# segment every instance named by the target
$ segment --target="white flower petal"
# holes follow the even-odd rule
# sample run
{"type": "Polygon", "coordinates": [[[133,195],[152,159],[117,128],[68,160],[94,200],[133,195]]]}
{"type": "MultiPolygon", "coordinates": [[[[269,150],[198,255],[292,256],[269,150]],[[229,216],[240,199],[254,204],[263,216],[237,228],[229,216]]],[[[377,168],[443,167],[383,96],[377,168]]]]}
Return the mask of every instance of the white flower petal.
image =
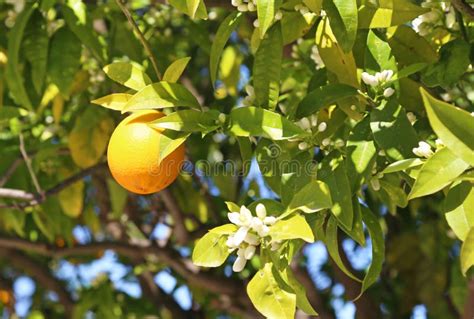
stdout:
{"type": "Polygon", "coordinates": [[[262,203],[258,203],[256,207],[256,213],[258,217],[258,218],[263,219],[265,218],[267,213],[266,208],[262,203]]]}
{"type": "Polygon", "coordinates": [[[383,93],[384,97],[387,98],[391,97],[395,92],[395,90],[394,89],[389,87],[390,88],[386,88],[383,93]]]}
{"type": "Polygon", "coordinates": [[[269,227],[265,225],[263,225],[257,232],[260,237],[266,237],[268,235],[269,231],[269,227]]]}
{"type": "Polygon", "coordinates": [[[269,216],[265,218],[263,222],[264,222],[265,225],[271,225],[275,224],[276,220],[277,221],[275,217],[273,216],[269,216]]]}
{"type": "Polygon", "coordinates": [[[229,221],[234,224],[240,226],[242,225],[242,223],[240,219],[240,213],[235,212],[231,212],[227,214],[229,221]]]}
{"type": "Polygon", "coordinates": [[[232,268],[234,272],[241,272],[245,267],[247,260],[245,258],[241,257],[237,257],[237,258],[234,263],[232,268]]]}
{"type": "Polygon", "coordinates": [[[263,221],[257,217],[253,217],[252,221],[249,227],[258,232],[258,231],[263,225],[263,221]]]}
{"type": "Polygon", "coordinates": [[[234,244],[235,246],[239,246],[244,240],[247,234],[249,229],[246,227],[240,227],[234,235],[234,244]]]}
{"type": "Polygon", "coordinates": [[[246,221],[250,222],[251,218],[252,220],[252,215],[250,210],[247,207],[243,205],[240,210],[241,219],[244,221],[246,221]]]}
{"type": "Polygon", "coordinates": [[[254,255],[256,250],[256,246],[250,245],[245,249],[244,256],[244,258],[248,260],[250,260],[254,255]]]}
{"type": "Polygon", "coordinates": [[[251,245],[255,245],[255,246],[259,244],[259,237],[254,234],[248,232],[244,240],[247,243],[251,245]]]}

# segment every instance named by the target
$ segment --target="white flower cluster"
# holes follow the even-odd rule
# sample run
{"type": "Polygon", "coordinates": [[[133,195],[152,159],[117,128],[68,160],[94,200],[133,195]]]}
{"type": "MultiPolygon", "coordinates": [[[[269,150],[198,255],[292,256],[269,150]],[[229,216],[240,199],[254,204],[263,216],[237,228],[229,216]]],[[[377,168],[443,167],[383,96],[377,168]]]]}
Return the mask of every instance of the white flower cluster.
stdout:
{"type": "Polygon", "coordinates": [[[459,29],[456,20],[456,14],[454,8],[450,5],[445,2],[441,1],[433,1],[429,0],[422,3],[422,6],[432,10],[418,17],[412,21],[412,26],[414,30],[422,36],[425,36],[429,34],[437,27],[443,26],[449,29],[459,29]]]}
{"type": "MultiPolygon", "coordinates": [[[[372,75],[366,72],[363,72],[361,76],[363,82],[368,85],[376,89],[384,88],[390,81],[392,79],[394,72],[391,70],[383,70],[382,72],[378,72],[377,71],[375,75],[372,75]]],[[[384,89],[383,94],[384,97],[388,98],[394,94],[395,90],[390,87],[388,87],[384,89]]]]}
{"type": "MultiPolygon", "coordinates": [[[[229,212],[228,215],[229,221],[239,227],[237,231],[233,234],[229,235],[226,244],[230,251],[232,252],[237,249],[237,258],[233,265],[233,271],[238,272],[242,271],[246,264],[246,262],[254,256],[256,249],[260,244],[262,238],[268,236],[270,230],[269,226],[274,225],[277,220],[274,216],[267,216],[267,212],[265,206],[260,203],[256,207],[256,216],[253,216],[250,210],[244,206],[241,207],[239,212],[229,212]]],[[[276,250],[279,244],[280,243],[275,242],[271,244],[272,246],[272,250],[276,250]]]]}
{"type": "Polygon", "coordinates": [[[310,57],[314,62],[316,65],[316,69],[320,69],[324,67],[325,65],[321,57],[317,46],[315,45],[313,45],[311,50],[311,54],[310,57]]]}
{"type": "Polygon", "coordinates": [[[252,12],[257,10],[257,5],[256,0],[231,0],[231,2],[232,6],[236,7],[238,11],[243,12],[252,12]]]}
{"type": "Polygon", "coordinates": [[[434,154],[429,144],[423,141],[421,141],[420,143],[419,141],[418,147],[412,149],[413,153],[418,156],[421,157],[429,158],[430,157],[434,154]]]}
{"type": "Polygon", "coordinates": [[[304,15],[310,12],[309,8],[302,4],[299,4],[295,5],[294,9],[295,11],[299,11],[302,15],[304,15]]]}
{"type": "MultiPolygon", "coordinates": [[[[313,114],[309,117],[305,117],[300,120],[301,121],[296,122],[296,126],[297,125],[304,130],[309,133],[313,133],[313,128],[316,128],[319,133],[326,131],[327,127],[327,123],[323,121],[323,122],[318,123],[318,121],[317,116],[313,114]]],[[[311,146],[306,142],[302,142],[298,144],[298,148],[301,150],[305,150],[309,148],[311,146]]]]}

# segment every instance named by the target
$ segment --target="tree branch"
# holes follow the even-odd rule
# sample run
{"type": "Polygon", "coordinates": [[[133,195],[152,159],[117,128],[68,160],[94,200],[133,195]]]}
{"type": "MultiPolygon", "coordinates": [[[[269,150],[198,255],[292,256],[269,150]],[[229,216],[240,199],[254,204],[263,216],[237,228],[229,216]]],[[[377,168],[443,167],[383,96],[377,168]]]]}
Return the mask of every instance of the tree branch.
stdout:
{"type": "Polygon", "coordinates": [[[474,20],[474,8],[464,0],[451,0],[451,2],[455,9],[469,18],[469,20],[474,20]]]}
{"type": "Polygon", "coordinates": [[[16,159],[15,159],[5,172],[3,176],[0,179],[0,187],[3,187],[5,184],[10,178],[22,162],[22,158],[18,158],[16,159]]]}
{"type": "Polygon", "coordinates": [[[126,3],[121,0],[116,0],[117,5],[118,5],[126,17],[129,23],[132,27],[136,34],[138,35],[139,39],[143,46],[151,62],[158,79],[161,81],[162,77],[158,67],[157,62],[154,56],[150,46],[148,42],[139,28],[137,24],[133,18],[130,12],[126,7],[126,3]]]}
{"type": "Polygon", "coordinates": [[[185,217],[172,193],[169,189],[164,189],[158,193],[166,207],[168,211],[172,217],[174,222],[174,232],[176,236],[177,242],[182,245],[186,244],[189,240],[189,234],[186,228],[185,223],[185,217]]]}
{"type": "Polygon", "coordinates": [[[49,196],[55,195],[64,189],[77,182],[96,171],[105,167],[107,163],[100,163],[96,165],[83,170],[76,174],[66,179],[49,189],[44,192],[44,196],[38,193],[32,193],[26,192],[22,190],[5,188],[0,188],[0,197],[10,198],[19,200],[28,201],[20,204],[7,205],[9,204],[0,205],[0,208],[17,208],[22,209],[27,207],[39,205],[49,196]]]}
{"type": "Polygon", "coordinates": [[[58,280],[49,272],[47,268],[43,267],[36,262],[25,255],[9,249],[0,249],[0,255],[7,259],[16,267],[21,269],[33,277],[45,288],[56,293],[60,302],[64,307],[67,319],[68,318],[72,317],[74,302],[68,292],[58,280]]]}

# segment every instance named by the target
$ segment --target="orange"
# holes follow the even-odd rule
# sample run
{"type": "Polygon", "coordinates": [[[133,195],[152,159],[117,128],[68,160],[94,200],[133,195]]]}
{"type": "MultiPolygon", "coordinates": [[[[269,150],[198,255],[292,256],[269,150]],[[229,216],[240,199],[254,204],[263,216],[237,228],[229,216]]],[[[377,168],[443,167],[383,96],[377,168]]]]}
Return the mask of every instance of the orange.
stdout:
{"type": "Polygon", "coordinates": [[[184,159],[185,149],[183,144],[163,159],[160,159],[160,141],[163,135],[161,129],[154,129],[146,124],[165,115],[161,112],[152,110],[153,111],[142,111],[136,112],[124,119],[117,127],[114,131],[109,142],[107,155],[109,168],[114,178],[121,186],[130,191],[139,194],[148,194],[157,192],[169,186],[178,176],[184,159]]]}

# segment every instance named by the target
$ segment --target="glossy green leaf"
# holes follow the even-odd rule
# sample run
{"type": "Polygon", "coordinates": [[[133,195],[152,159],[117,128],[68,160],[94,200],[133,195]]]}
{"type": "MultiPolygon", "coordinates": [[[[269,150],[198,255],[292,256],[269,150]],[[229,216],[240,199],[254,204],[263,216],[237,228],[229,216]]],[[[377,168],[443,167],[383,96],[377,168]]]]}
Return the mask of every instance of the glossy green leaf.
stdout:
{"type": "Polygon", "coordinates": [[[450,86],[457,82],[460,78],[467,70],[471,62],[470,57],[471,48],[470,44],[461,39],[458,39],[451,41],[442,46],[439,52],[440,57],[438,62],[429,66],[427,70],[423,73],[422,79],[425,84],[430,87],[441,86],[450,86]]]}
{"type": "MultiPolygon", "coordinates": [[[[337,222],[335,217],[331,216],[328,221],[327,224],[324,236],[323,238],[319,238],[325,243],[330,256],[339,268],[349,277],[356,281],[361,282],[361,280],[354,275],[345,265],[341,258],[339,251],[338,230],[337,222]]],[[[321,232],[319,236],[322,236],[321,232]]]]}
{"type": "MultiPolygon", "coordinates": [[[[107,48],[104,41],[99,34],[94,29],[92,20],[87,12],[85,4],[80,1],[75,1],[74,5],[69,4],[69,6],[62,6],[62,12],[67,25],[80,41],[82,43],[88,48],[101,63],[107,62],[107,48]]],[[[130,36],[134,36],[131,33],[130,36]]]]}
{"type": "Polygon", "coordinates": [[[149,123],[150,126],[155,128],[168,129],[185,132],[202,132],[206,133],[217,129],[220,125],[218,119],[220,113],[214,110],[203,112],[191,109],[189,110],[184,110],[175,112],[149,123]]]}
{"type": "Polygon", "coordinates": [[[302,284],[297,280],[290,267],[286,267],[281,274],[286,283],[291,287],[296,295],[296,307],[304,312],[308,315],[313,316],[318,316],[318,313],[314,309],[308,299],[306,295],[306,290],[302,284]]]}
{"type": "Polygon", "coordinates": [[[180,11],[187,14],[193,18],[203,19],[207,19],[208,17],[207,10],[206,8],[203,0],[169,0],[168,3],[180,11]]]}
{"type": "Polygon", "coordinates": [[[474,187],[472,183],[464,181],[451,188],[448,193],[444,203],[444,210],[447,221],[449,225],[459,239],[463,241],[465,240],[469,231],[474,225],[474,187]]]}
{"type": "Polygon", "coordinates": [[[235,233],[238,229],[238,227],[236,225],[232,224],[226,224],[219,226],[208,231],[211,233],[212,233],[220,235],[229,235],[235,233]]]}
{"type": "Polygon", "coordinates": [[[227,236],[213,232],[209,232],[197,241],[192,254],[192,259],[194,264],[199,266],[208,267],[217,267],[223,264],[229,255],[229,250],[226,244],[227,236]]]}
{"type": "Polygon", "coordinates": [[[454,179],[461,175],[470,165],[465,162],[456,156],[449,148],[445,147],[438,151],[427,160],[421,168],[421,170],[409,195],[410,200],[411,199],[432,194],[442,189],[454,181],[454,179]]]}
{"type": "Polygon", "coordinates": [[[262,41],[255,55],[253,67],[253,84],[255,92],[257,106],[263,106],[271,109],[275,109],[278,102],[280,87],[280,78],[282,59],[282,53],[283,43],[280,23],[277,23],[268,30],[266,37],[262,41]]]}
{"type": "Polygon", "coordinates": [[[461,262],[461,268],[464,275],[466,275],[468,270],[473,266],[474,266],[474,227],[471,227],[461,248],[461,256],[460,254],[461,262]]]}
{"type": "Polygon", "coordinates": [[[359,81],[357,75],[357,67],[352,52],[344,52],[337,41],[328,19],[324,18],[319,24],[316,33],[316,43],[318,47],[319,53],[328,71],[334,74],[339,82],[357,88],[359,87],[359,81]]]}
{"type": "Polygon", "coordinates": [[[211,51],[210,56],[210,73],[212,85],[214,86],[217,79],[217,72],[219,64],[220,59],[225,46],[229,38],[233,31],[237,28],[240,23],[242,18],[242,14],[237,11],[233,11],[229,16],[227,16],[224,20],[219,27],[212,43],[211,51]]]}
{"type": "Polygon", "coordinates": [[[133,95],[125,93],[115,93],[96,99],[90,102],[101,106],[102,106],[109,109],[120,111],[122,111],[125,106],[128,102],[133,96],[133,95]]]}
{"type": "Polygon", "coordinates": [[[314,242],[314,238],[313,233],[309,225],[303,216],[296,214],[287,219],[278,220],[274,225],[270,227],[269,235],[271,236],[273,241],[277,241],[293,239],[301,239],[309,243],[314,242]]]}
{"type": "Polygon", "coordinates": [[[331,208],[332,214],[336,217],[339,222],[349,229],[352,229],[353,219],[352,192],[348,177],[346,170],[346,165],[343,157],[336,151],[334,151],[325,157],[321,163],[321,166],[318,172],[318,179],[319,179],[327,184],[329,188],[333,204],[331,208]]]}
{"type": "Polygon", "coordinates": [[[146,86],[135,94],[128,102],[122,110],[122,113],[129,111],[151,109],[157,109],[180,106],[186,107],[199,108],[200,106],[197,100],[190,91],[183,86],[176,83],[158,82],[146,86]]]}
{"type": "Polygon", "coordinates": [[[416,132],[408,120],[405,112],[395,99],[391,99],[387,102],[385,102],[378,108],[373,110],[370,114],[371,123],[370,124],[376,142],[385,152],[388,158],[392,161],[398,161],[404,159],[412,158],[413,154],[412,149],[418,146],[418,138],[416,132]]]}
{"type": "Polygon", "coordinates": [[[397,71],[397,64],[393,55],[390,47],[388,43],[383,40],[371,30],[369,30],[367,40],[367,46],[365,56],[365,68],[371,70],[377,71],[386,70],[391,70],[395,72],[397,71]]]}
{"type": "Polygon", "coordinates": [[[32,110],[32,104],[25,88],[22,77],[22,73],[20,68],[19,57],[22,39],[23,39],[24,32],[30,17],[37,5],[27,5],[23,11],[17,16],[16,21],[9,33],[8,38],[8,61],[6,69],[5,78],[14,101],[18,104],[28,109],[32,110]]]}
{"type": "Polygon", "coordinates": [[[134,90],[138,91],[144,88],[148,85],[151,84],[151,80],[141,68],[141,67],[134,63],[124,62],[115,62],[104,67],[103,69],[109,78],[125,86],[134,90]]]}
{"type": "Polygon", "coordinates": [[[177,60],[172,63],[166,70],[163,76],[163,81],[171,83],[174,83],[178,81],[185,69],[187,65],[191,59],[190,57],[186,57],[177,60]]]}
{"type": "Polygon", "coordinates": [[[288,207],[288,210],[291,211],[301,210],[305,213],[312,213],[327,209],[332,207],[332,201],[328,185],[320,181],[313,180],[298,191],[293,197],[288,207]]]}
{"type": "Polygon", "coordinates": [[[325,0],[323,3],[323,8],[328,14],[331,27],[338,42],[341,46],[344,52],[350,52],[354,44],[356,38],[358,23],[357,0],[325,0]]]}
{"type": "Polygon", "coordinates": [[[437,135],[450,150],[472,166],[474,166],[474,130],[472,129],[474,126],[474,117],[466,111],[432,97],[428,92],[423,89],[420,89],[431,126],[437,135]]]}
{"type": "Polygon", "coordinates": [[[293,319],[295,315],[296,299],[296,295],[289,286],[283,282],[279,275],[275,276],[276,271],[272,263],[266,263],[262,269],[260,269],[250,281],[247,287],[247,293],[256,309],[266,317],[269,318],[293,319]]]}
{"type": "Polygon", "coordinates": [[[358,192],[361,185],[366,182],[370,175],[375,161],[377,157],[377,152],[370,127],[370,117],[366,117],[354,127],[348,138],[346,146],[346,161],[347,175],[351,185],[352,193],[358,192]]]}
{"type": "Polygon", "coordinates": [[[282,140],[291,138],[305,133],[302,129],[281,115],[271,111],[255,107],[240,107],[232,109],[230,116],[230,131],[237,136],[261,136],[276,140],[282,140]]]}
{"type": "Polygon", "coordinates": [[[46,27],[46,21],[39,11],[35,10],[32,15],[26,27],[23,41],[21,49],[22,53],[31,65],[31,76],[34,88],[38,94],[41,94],[46,74],[47,66],[49,43],[49,39],[46,27]]]}
{"type": "Polygon", "coordinates": [[[387,31],[387,40],[392,50],[392,54],[396,57],[398,64],[407,65],[418,63],[432,63],[436,62],[438,58],[435,50],[428,41],[409,26],[405,25],[400,25],[400,26],[389,28],[387,31]]]}
{"type": "Polygon", "coordinates": [[[280,0],[256,0],[257,8],[257,15],[259,23],[260,38],[263,39],[267,31],[274,22],[274,17],[282,1],[280,0]]]}
{"type": "Polygon", "coordinates": [[[412,20],[418,16],[428,11],[428,9],[423,8],[415,4],[409,0],[381,0],[376,3],[370,1],[366,1],[359,8],[359,27],[362,28],[389,28],[387,27],[403,24],[412,20]]]}
{"type": "Polygon", "coordinates": [[[311,115],[311,114],[315,113],[323,108],[331,105],[342,99],[353,96],[358,95],[357,88],[344,84],[330,84],[318,88],[312,91],[307,95],[303,99],[299,104],[295,115],[299,118],[311,115]]]}
{"type": "Polygon", "coordinates": [[[385,246],[384,235],[379,221],[373,213],[365,206],[361,206],[362,213],[364,222],[368,230],[371,239],[372,247],[372,259],[371,263],[362,283],[361,293],[359,296],[363,294],[370,286],[376,282],[382,270],[382,268],[385,258],[385,246]]]}
{"type": "Polygon", "coordinates": [[[311,19],[306,19],[300,12],[296,11],[283,11],[283,17],[281,20],[281,24],[283,43],[285,45],[289,44],[295,41],[300,38],[304,37],[314,24],[316,20],[315,18],[311,19]]]}
{"type": "Polygon", "coordinates": [[[382,173],[386,174],[398,172],[407,170],[421,165],[425,162],[424,161],[418,158],[411,158],[409,159],[401,160],[393,163],[387,166],[382,172],[382,173]]]}
{"type": "Polygon", "coordinates": [[[190,133],[184,132],[179,132],[171,130],[166,130],[161,132],[160,141],[160,160],[165,158],[176,149],[185,142],[188,137],[189,137],[190,133]]]}

